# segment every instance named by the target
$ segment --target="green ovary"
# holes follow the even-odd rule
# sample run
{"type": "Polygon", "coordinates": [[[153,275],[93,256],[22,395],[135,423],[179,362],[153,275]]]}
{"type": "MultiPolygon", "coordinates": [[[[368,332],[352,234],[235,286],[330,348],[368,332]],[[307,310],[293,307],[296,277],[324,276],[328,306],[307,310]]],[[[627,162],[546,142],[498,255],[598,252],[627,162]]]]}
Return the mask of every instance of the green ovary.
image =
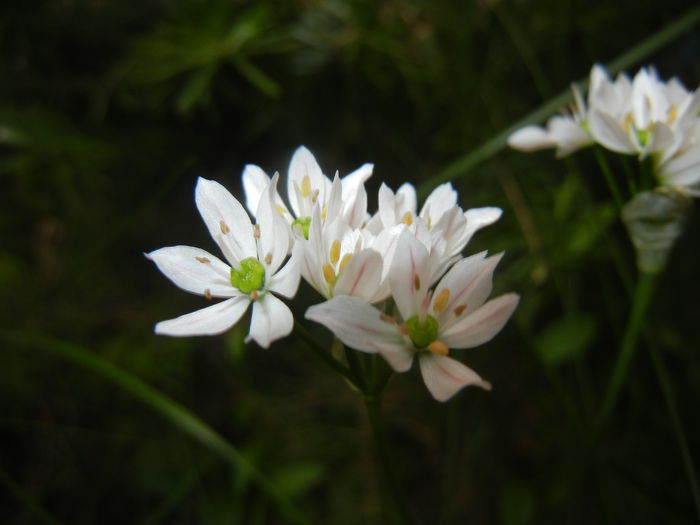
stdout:
{"type": "Polygon", "coordinates": [[[437,339],[439,323],[434,317],[428,315],[422,322],[415,316],[407,320],[405,324],[407,328],[409,337],[415,346],[420,349],[424,349],[431,343],[437,339]]]}
{"type": "Polygon", "coordinates": [[[231,284],[242,292],[248,294],[254,291],[260,290],[263,288],[265,280],[265,271],[263,266],[255,257],[250,257],[240,261],[240,269],[231,268],[230,275],[231,284]]]}
{"type": "Polygon", "coordinates": [[[638,130],[637,133],[638,139],[640,143],[643,147],[647,146],[647,144],[650,138],[651,132],[652,131],[646,130],[638,130]]]}
{"type": "Polygon", "coordinates": [[[302,218],[298,218],[293,221],[291,225],[292,229],[300,228],[302,232],[305,239],[308,239],[310,223],[311,221],[311,217],[306,217],[302,218]]]}

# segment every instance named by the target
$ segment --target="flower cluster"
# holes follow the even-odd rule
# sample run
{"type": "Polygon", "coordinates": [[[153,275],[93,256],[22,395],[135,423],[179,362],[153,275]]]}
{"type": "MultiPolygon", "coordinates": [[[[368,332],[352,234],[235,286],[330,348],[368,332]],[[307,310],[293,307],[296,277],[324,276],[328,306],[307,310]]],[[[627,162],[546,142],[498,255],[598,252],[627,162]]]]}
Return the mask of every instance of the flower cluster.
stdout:
{"type": "Polygon", "coordinates": [[[457,193],[448,182],[435,189],[418,212],[416,190],[406,183],[395,192],[382,183],[378,197],[378,211],[373,215],[368,214],[365,184],[374,167],[367,163],[344,177],[327,178],[309,150],[300,146],[293,155],[286,180],[287,202],[277,192],[278,174],[270,178],[259,166],[247,165],[242,175],[246,205],[256,224],[235,197],[216,182],[199,178],[195,192],[196,205],[228,264],[201,249],[184,246],[165,247],[147,255],[169,279],[186,291],[224,300],[206,308],[156,325],[156,333],[177,336],[218,334],[233,326],[253,304],[249,338],[264,347],[292,332],[294,317],[279,296],[290,298],[295,295],[301,276],[326,300],[307,309],[305,317],[328,327],[341,342],[359,351],[381,354],[396,372],[408,371],[415,357],[430,393],[444,402],[468,384],[489,388],[489,384],[460,362],[447,356],[450,348],[469,348],[485,343],[499,332],[518,304],[518,295],[511,293],[490,300],[493,272],[502,255],[487,257],[485,252],[465,258],[460,255],[475,232],[499,219],[502,210],[492,207],[463,210],[457,205],[457,193]]]}
{"type": "Polygon", "coordinates": [[[698,188],[700,181],[700,90],[690,92],[675,78],[664,83],[653,68],[643,68],[631,79],[622,73],[613,81],[601,65],[595,65],[591,70],[589,91],[586,104],[577,86],[573,87],[575,103],[570,113],[551,117],[544,128],[537,126],[527,126],[510,135],[508,142],[511,147],[525,151],[555,147],[559,158],[591,144],[596,143],[614,152],[638,156],[641,161],[649,157],[653,163],[655,176],[661,185],[682,188],[685,193],[695,196],[700,195],[698,188]]]}

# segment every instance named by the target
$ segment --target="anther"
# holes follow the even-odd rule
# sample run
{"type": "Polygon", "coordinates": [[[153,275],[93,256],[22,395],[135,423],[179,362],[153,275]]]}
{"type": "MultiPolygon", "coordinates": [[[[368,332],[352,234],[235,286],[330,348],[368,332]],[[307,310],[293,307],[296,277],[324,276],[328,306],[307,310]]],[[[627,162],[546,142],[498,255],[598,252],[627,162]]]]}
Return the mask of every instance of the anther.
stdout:
{"type": "Polygon", "coordinates": [[[209,263],[211,262],[208,258],[204,257],[195,257],[195,259],[199,262],[203,264],[209,263]]]}
{"type": "Polygon", "coordinates": [[[254,301],[258,299],[259,295],[258,291],[253,291],[249,294],[249,298],[254,301]]]}
{"type": "Polygon", "coordinates": [[[428,345],[427,348],[432,353],[443,356],[449,354],[449,348],[442,342],[438,340],[435,340],[428,345]]]}
{"type": "Polygon", "coordinates": [[[404,216],[403,214],[402,222],[407,225],[411,225],[413,221],[413,220],[411,212],[405,212],[404,216]]]}
{"type": "Polygon", "coordinates": [[[310,179],[308,175],[307,175],[303,177],[301,185],[301,193],[302,197],[306,198],[307,197],[311,194],[311,183],[310,179]]]}
{"type": "Polygon", "coordinates": [[[271,253],[267,253],[264,259],[264,262],[268,265],[270,265],[272,261],[272,255],[271,253]]]}
{"type": "Polygon", "coordinates": [[[221,232],[224,234],[226,234],[230,232],[230,229],[223,220],[220,220],[219,224],[221,232]]]}
{"type": "Polygon", "coordinates": [[[210,289],[206,288],[203,293],[204,297],[208,300],[212,300],[213,297],[211,293],[210,289]]]}
{"type": "Polygon", "coordinates": [[[281,215],[285,215],[286,211],[284,207],[278,204],[275,204],[275,210],[281,215]]]}
{"type": "Polygon", "coordinates": [[[433,309],[437,314],[443,311],[449,301],[450,297],[450,290],[445,287],[438,295],[434,302],[433,309]]]}
{"type": "Polygon", "coordinates": [[[317,189],[313,191],[311,198],[312,203],[314,203],[317,201],[319,194],[319,190],[317,189]]]}
{"type": "Polygon", "coordinates": [[[396,319],[392,316],[384,314],[380,314],[380,320],[387,323],[391,324],[395,324],[396,319]]]}
{"type": "Polygon", "coordinates": [[[408,328],[405,323],[403,323],[397,326],[400,332],[404,335],[408,335],[409,333],[408,328]]]}
{"type": "Polygon", "coordinates": [[[339,240],[334,240],[331,246],[329,254],[331,264],[335,265],[340,258],[341,244],[339,240]]]}
{"type": "Polygon", "coordinates": [[[457,316],[459,316],[464,312],[467,307],[466,303],[458,306],[454,309],[454,314],[457,316]]]}
{"type": "Polygon", "coordinates": [[[353,255],[349,253],[344,255],[340,263],[339,268],[339,273],[343,273],[344,269],[349,261],[353,255]]]}
{"type": "Polygon", "coordinates": [[[253,234],[254,238],[259,239],[260,237],[260,228],[259,224],[255,224],[253,228],[253,234]]]}
{"type": "Polygon", "coordinates": [[[418,274],[415,274],[414,277],[414,286],[415,290],[420,290],[420,284],[421,286],[420,278],[418,274]]]}
{"type": "Polygon", "coordinates": [[[325,264],[322,269],[325,281],[330,285],[334,285],[337,279],[337,277],[334,271],[332,266],[328,264],[325,264]]]}

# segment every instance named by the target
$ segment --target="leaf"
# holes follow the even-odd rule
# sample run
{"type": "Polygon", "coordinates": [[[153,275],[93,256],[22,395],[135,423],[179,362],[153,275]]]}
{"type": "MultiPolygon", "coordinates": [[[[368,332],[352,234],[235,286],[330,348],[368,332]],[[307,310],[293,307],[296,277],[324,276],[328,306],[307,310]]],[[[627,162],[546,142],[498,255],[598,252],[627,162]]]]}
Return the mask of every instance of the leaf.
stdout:
{"type": "Polygon", "coordinates": [[[592,343],[597,331],[597,324],[593,316],[579,314],[561,318],[551,323],[541,334],[535,344],[536,351],[544,363],[549,366],[556,366],[581,354],[592,343]]]}

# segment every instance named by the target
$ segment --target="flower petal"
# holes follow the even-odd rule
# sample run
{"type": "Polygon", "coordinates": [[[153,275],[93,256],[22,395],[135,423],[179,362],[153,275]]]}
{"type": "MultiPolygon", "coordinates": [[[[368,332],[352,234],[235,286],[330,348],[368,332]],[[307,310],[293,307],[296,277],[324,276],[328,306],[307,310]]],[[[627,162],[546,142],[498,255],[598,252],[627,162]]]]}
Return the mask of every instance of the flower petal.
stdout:
{"type": "Polygon", "coordinates": [[[326,184],[330,185],[330,183],[323,174],[321,169],[313,154],[305,146],[300,146],[294,153],[290,162],[288,171],[287,186],[288,198],[294,213],[297,218],[310,215],[305,208],[303,201],[303,196],[296,191],[295,186],[298,189],[302,188],[304,177],[308,176],[311,190],[319,190],[320,194],[318,200],[320,202],[325,202],[325,194],[326,184]]]}
{"type": "Polygon", "coordinates": [[[222,185],[215,181],[199,178],[195,191],[195,201],[198,209],[212,237],[217,243],[232,266],[237,266],[240,260],[249,257],[255,257],[257,254],[251,221],[243,206],[222,185]]]}
{"type": "Polygon", "coordinates": [[[391,270],[389,274],[389,280],[393,297],[404,321],[422,312],[421,305],[430,284],[429,254],[426,248],[407,228],[400,233],[397,243],[396,250],[393,257],[391,270]]]}
{"type": "Polygon", "coordinates": [[[402,373],[408,371],[411,367],[414,357],[414,353],[407,345],[402,342],[398,344],[393,343],[374,341],[374,345],[376,349],[388,363],[395,372],[402,373]]]}
{"type": "Polygon", "coordinates": [[[376,353],[378,344],[402,345],[403,337],[393,320],[360,298],[349,296],[337,296],[322,303],[314,305],[307,309],[305,317],[325,326],[346,345],[355,349],[370,353],[376,353]]]}
{"type": "Polygon", "coordinates": [[[255,340],[261,347],[268,348],[271,343],[286,336],[292,331],[294,320],[292,312],[286,304],[272,294],[268,293],[254,301],[249,334],[245,341],[255,340]]]}
{"type": "Polygon", "coordinates": [[[275,293],[291,299],[296,294],[300,280],[300,266],[303,260],[304,255],[301,243],[296,243],[293,249],[291,257],[282,268],[269,278],[266,282],[267,289],[275,293]]]}
{"type": "Polygon", "coordinates": [[[208,307],[173,319],[160,322],[155,326],[155,334],[175,336],[190,336],[217,335],[227,330],[239,320],[247,309],[250,299],[246,296],[236,296],[208,307]]]}
{"type": "Polygon", "coordinates": [[[186,291],[201,295],[209,294],[214,297],[230,297],[241,294],[230,283],[230,267],[216,257],[201,249],[187,246],[173,246],[159,249],[147,254],[146,257],[153,261],[161,272],[177,286],[186,291]]]}
{"type": "Polygon", "coordinates": [[[608,115],[599,111],[593,110],[589,114],[589,126],[590,132],[594,139],[606,148],[619,153],[626,154],[633,154],[637,153],[637,149],[630,139],[628,135],[616,121],[608,115]]]}
{"type": "Polygon", "coordinates": [[[557,146],[556,141],[552,139],[544,128],[534,125],[528,125],[516,131],[509,136],[506,143],[512,148],[521,151],[529,152],[553,147],[557,146]]]}
{"type": "Polygon", "coordinates": [[[440,340],[451,348],[471,348],[482,344],[490,340],[501,330],[516,308],[520,297],[514,293],[508,293],[500,296],[489,301],[472,313],[460,319],[439,334],[440,340]]]}
{"type": "Polygon", "coordinates": [[[418,357],[422,376],[427,388],[435,399],[442,402],[446,401],[463,388],[470,385],[479,386],[487,390],[491,390],[491,385],[472,370],[460,362],[449,357],[431,354],[425,354],[418,357]]]}
{"type": "Polygon", "coordinates": [[[275,174],[260,198],[256,215],[259,228],[258,249],[258,259],[265,264],[266,275],[271,275],[275,273],[287,255],[292,235],[289,225],[275,208],[274,200],[277,193],[276,187],[279,175],[275,174]]]}
{"type": "Polygon", "coordinates": [[[379,287],[382,274],[382,259],[379,253],[372,249],[364,249],[351,257],[335,284],[333,295],[349,295],[358,297],[368,302],[372,302],[379,287]]]}

